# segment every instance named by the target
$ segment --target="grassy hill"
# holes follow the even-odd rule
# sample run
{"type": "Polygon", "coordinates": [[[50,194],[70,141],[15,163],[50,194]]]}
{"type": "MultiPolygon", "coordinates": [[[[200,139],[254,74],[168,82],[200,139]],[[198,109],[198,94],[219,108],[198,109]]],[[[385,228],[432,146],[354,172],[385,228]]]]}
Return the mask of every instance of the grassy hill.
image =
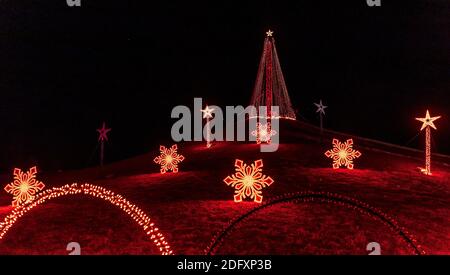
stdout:
{"type": "MultiPolygon", "coordinates": [[[[175,254],[203,254],[215,236],[232,220],[258,205],[252,202],[233,203],[233,189],[222,182],[226,176],[234,173],[234,162],[237,157],[249,164],[258,159],[264,159],[263,173],[272,177],[276,181],[263,191],[263,202],[285,194],[304,191],[329,192],[357,199],[374,207],[392,217],[411,234],[428,254],[450,254],[450,157],[439,155],[433,157],[433,176],[429,177],[419,173],[417,167],[423,164],[423,152],[326,130],[321,144],[317,127],[299,122],[282,122],[280,147],[276,153],[260,153],[258,145],[234,142],[218,142],[207,150],[203,143],[182,143],[177,146],[186,159],[180,165],[180,173],[160,175],[158,166],[153,163],[153,158],[158,155],[158,144],[147,154],[105,166],[80,170],[38,174],[38,178],[45,183],[47,189],[73,183],[90,183],[104,187],[134,203],[146,213],[165,236],[175,254]],[[355,162],[355,170],[333,170],[329,159],[323,153],[331,147],[332,137],[343,139],[353,137],[356,149],[363,153],[355,162]]],[[[279,203],[260,211],[237,225],[217,249],[217,254],[367,254],[366,245],[371,242],[379,242],[382,254],[413,254],[412,250],[399,235],[371,216],[342,205],[316,201],[296,203],[292,202],[279,203]]],[[[66,247],[69,242],[80,242],[82,254],[155,254],[159,252],[148,239],[140,226],[118,208],[102,200],[84,196],[64,196],[36,207],[17,221],[0,242],[0,254],[68,254],[66,247]]],[[[3,191],[0,195],[0,221],[11,211],[11,196],[3,191]]],[[[12,175],[2,175],[0,179],[4,186],[12,180],[12,175]]],[[[168,139],[166,147],[173,143],[168,139]]]]}

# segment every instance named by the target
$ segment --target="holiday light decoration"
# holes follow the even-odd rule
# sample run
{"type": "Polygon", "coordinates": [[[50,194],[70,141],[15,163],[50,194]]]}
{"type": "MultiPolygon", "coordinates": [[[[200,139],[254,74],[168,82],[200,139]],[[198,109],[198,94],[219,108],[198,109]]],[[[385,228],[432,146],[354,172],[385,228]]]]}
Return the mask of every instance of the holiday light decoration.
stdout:
{"type": "Polygon", "coordinates": [[[218,253],[222,245],[229,241],[236,247],[230,237],[230,233],[235,232],[235,229],[247,222],[253,217],[272,207],[277,207],[283,204],[293,205],[292,203],[300,204],[301,203],[322,203],[332,205],[336,207],[344,207],[367,216],[376,221],[382,223],[389,228],[391,232],[396,234],[399,237],[404,240],[414,254],[421,255],[427,254],[420,244],[418,244],[417,238],[400,225],[399,222],[387,213],[370,205],[365,202],[339,194],[324,192],[302,191],[303,192],[287,193],[267,200],[263,203],[258,205],[241,215],[228,222],[228,224],[213,237],[210,243],[205,250],[205,254],[209,256],[214,255],[218,253]]]}
{"type": "Polygon", "coordinates": [[[24,215],[34,208],[45,203],[46,202],[60,197],[72,195],[85,195],[101,199],[110,203],[118,207],[132,218],[136,222],[141,226],[148,237],[159,250],[162,255],[169,255],[174,253],[170,248],[170,246],[163,235],[150,219],[141,209],[124,198],[124,197],[102,187],[85,183],[80,185],[76,183],[73,184],[45,190],[38,194],[31,200],[13,209],[11,213],[5,217],[4,221],[0,223],[0,241],[12,226],[24,215]]]}
{"type": "Polygon", "coordinates": [[[259,66],[255,84],[250,104],[258,109],[261,106],[267,106],[267,114],[262,115],[262,114],[255,113],[249,114],[251,118],[255,117],[280,118],[295,120],[296,116],[290,100],[286,85],[280,64],[275,44],[275,40],[273,36],[273,31],[267,30],[264,42],[264,47],[259,66]],[[279,112],[275,114],[271,109],[272,106],[279,106],[279,112]]]}
{"type": "Polygon", "coordinates": [[[325,110],[328,106],[323,105],[322,100],[320,100],[319,103],[314,103],[314,104],[317,108],[316,113],[319,113],[325,115],[325,110]]]}
{"type": "Polygon", "coordinates": [[[208,104],[207,106],[206,104],[206,108],[201,110],[201,111],[203,114],[203,118],[213,118],[213,115],[212,114],[214,110],[214,108],[209,108],[208,104]]]}
{"type": "Polygon", "coordinates": [[[210,122],[210,118],[213,118],[212,113],[214,110],[214,108],[209,108],[208,104],[206,107],[206,108],[201,110],[201,111],[203,114],[203,118],[206,119],[207,135],[206,139],[207,143],[206,147],[209,148],[211,147],[211,142],[210,138],[211,132],[210,122]]]}
{"type": "Polygon", "coordinates": [[[182,162],[185,159],[183,155],[178,154],[177,151],[178,149],[176,144],[174,144],[171,148],[167,148],[164,146],[160,145],[160,155],[154,159],[154,163],[162,165],[160,170],[161,174],[165,174],[168,171],[172,171],[173,173],[177,173],[178,171],[178,163],[182,162]]]}
{"type": "Polygon", "coordinates": [[[438,120],[442,116],[431,117],[429,111],[427,110],[424,118],[417,118],[415,119],[423,123],[421,128],[420,131],[424,130],[424,128],[426,132],[425,149],[425,168],[421,168],[421,172],[425,174],[426,175],[432,175],[431,170],[431,128],[437,130],[436,125],[435,127],[434,121],[438,120]]]}
{"type": "Polygon", "coordinates": [[[33,199],[33,196],[43,189],[46,186],[41,182],[37,180],[36,181],[37,167],[35,166],[28,170],[25,174],[20,168],[15,168],[13,172],[14,178],[13,182],[5,186],[4,190],[9,193],[13,195],[13,199],[12,206],[16,207],[21,205],[33,199]]]}
{"type": "Polygon", "coordinates": [[[241,160],[237,159],[235,161],[235,169],[236,173],[232,175],[225,178],[224,181],[227,185],[235,188],[235,192],[234,199],[235,202],[242,202],[242,200],[247,198],[255,201],[253,202],[261,203],[263,198],[262,193],[262,189],[267,187],[271,185],[274,181],[271,177],[262,174],[263,161],[261,159],[256,161],[249,166],[241,160]]]}
{"type": "Polygon", "coordinates": [[[333,139],[332,143],[334,148],[325,152],[325,156],[333,159],[333,169],[339,169],[342,165],[349,169],[353,169],[354,167],[353,160],[360,157],[362,154],[358,151],[353,149],[353,139],[348,139],[345,143],[341,143],[338,139],[333,139]]]}
{"type": "Polygon", "coordinates": [[[104,158],[104,143],[109,140],[108,139],[107,135],[111,130],[111,128],[106,128],[106,125],[104,121],[102,127],[103,128],[97,129],[98,134],[99,132],[99,136],[98,140],[100,143],[101,148],[100,151],[100,165],[103,166],[104,158]]]}
{"type": "Polygon", "coordinates": [[[257,144],[266,143],[270,143],[271,141],[271,137],[277,134],[277,132],[271,128],[271,124],[269,121],[267,124],[263,124],[258,122],[256,128],[257,129],[251,132],[252,136],[255,136],[257,144]]]}
{"type": "Polygon", "coordinates": [[[325,110],[328,106],[323,105],[322,101],[321,99],[319,103],[314,103],[314,104],[317,108],[316,113],[319,113],[320,119],[320,128],[321,134],[322,136],[323,130],[323,116],[325,116],[325,110]]]}
{"type": "Polygon", "coordinates": [[[108,137],[107,136],[108,132],[112,131],[111,130],[111,128],[106,128],[106,124],[107,123],[103,122],[102,128],[97,129],[98,134],[99,132],[99,136],[98,140],[101,141],[108,141],[108,137]]]}

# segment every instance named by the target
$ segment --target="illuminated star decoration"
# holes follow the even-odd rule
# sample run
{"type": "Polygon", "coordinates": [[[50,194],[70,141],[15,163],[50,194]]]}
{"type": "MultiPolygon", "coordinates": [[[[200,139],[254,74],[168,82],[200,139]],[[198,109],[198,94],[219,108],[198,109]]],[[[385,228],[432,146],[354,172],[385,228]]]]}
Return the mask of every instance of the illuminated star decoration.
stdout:
{"type": "Polygon", "coordinates": [[[224,181],[227,185],[235,188],[234,202],[242,202],[242,200],[247,198],[253,200],[254,202],[261,203],[263,198],[262,193],[262,189],[268,187],[275,181],[270,177],[262,174],[263,161],[261,159],[256,161],[249,166],[241,161],[243,160],[235,159],[235,169],[236,173],[232,175],[225,178],[224,181]]]}
{"type": "Polygon", "coordinates": [[[207,146],[205,147],[210,148],[211,146],[210,135],[211,130],[210,128],[209,119],[213,117],[212,113],[214,110],[214,108],[209,108],[208,104],[205,109],[201,110],[201,111],[203,114],[203,118],[207,120],[206,125],[207,123],[207,138],[206,136],[207,146]]]}
{"type": "Polygon", "coordinates": [[[42,190],[46,186],[41,182],[36,180],[36,176],[37,170],[36,166],[33,166],[27,173],[23,173],[21,169],[15,168],[13,173],[14,175],[14,181],[11,183],[5,186],[4,190],[9,193],[13,195],[13,200],[12,204],[14,207],[19,206],[29,201],[33,200],[35,194],[42,190]]]}
{"type": "Polygon", "coordinates": [[[209,106],[206,106],[206,108],[200,111],[203,113],[203,118],[208,118],[208,119],[213,117],[212,114],[212,112],[216,109],[212,108],[209,108],[209,106]]]}
{"type": "Polygon", "coordinates": [[[319,113],[325,115],[325,110],[328,106],[323,105],[322,101],[321,99],[319,103],[314,103],[314,104],[317,108],[316,113],[319,113]]]}
{"type": "Polygon", "coordinates": [[[160,155],[154,159],[154,163],[162,165],[160,170],[161,174],[165,174],[168,171],[172,171],[173,173],[177,173],[178,171],[178,163],[182,162],[185,159],[184,156],[177,153],[177,146],[176,144],[169,148],[169,149],[164,146],[160,145],[160,155]]]}
{"type": "Polygon", "coordinates": [[[416,118],[416,120],[423,122],[423,124],[420,130],[422,131],[424,129],[428,126],[429,126],[436,130],[437,129],[435,125],[434,126],[434,121],[438,120],[442,116],[430,117],[429,111],[427,109],[425,118],[416,118]]]}
{"type": "Polygon", "coordinates": [[[102,127],[103,128],[97,129],[98,134],[99,132],[99,136],[98,140],[101,141],[108,141],[107,133],[111,131],[111,130],[109,127],[107,130],[106,125],[104,121],[102,127]]]}
{"type": "Polygon", "coordinates": [[[416,118],[416,120],[423,122],[422,126],[420,130],[426,129],[425,148],[425,168],[420,168],[421,172],[427,175],[431,175],[431,128],[432,128],[436,130],[437,129],[435,125],[434,126],[434,121],[435,121],[440,118],[440,116],[434,117],[430,117],[429,111],[427,109],[425,118],[416,118]]]}
{"type": "Polygon", "coordinates": [[[267,37],[272,37],[273,35],[273,31],[272,31],[269,29],[266,33],[267,37]]]}
{"type": "Polygon", "coordinates": [[[362,154],[358,151],[353,149],[353,139],[348,139],[345,143],[341,143],[338,139],[333,139],[332,144],[333,142],[333,149],[329,150],[325,152],[325,156],[333,159],[333,169],[337,169],[344,166],[349,169],[353,169],[354,167],[353,160],[360,157],[362,154]]]}
{"type": "Polygon", "coordinates": [[[258,122],[257,125],[256,130],[252,131],[252,136],[255,136],[257,144],[266,143],[270,143],[271,141],[271,137],[277,134],[277,132],[271,128],[271,125],[269,121],[267,124],[262,124],[258,122]]]}

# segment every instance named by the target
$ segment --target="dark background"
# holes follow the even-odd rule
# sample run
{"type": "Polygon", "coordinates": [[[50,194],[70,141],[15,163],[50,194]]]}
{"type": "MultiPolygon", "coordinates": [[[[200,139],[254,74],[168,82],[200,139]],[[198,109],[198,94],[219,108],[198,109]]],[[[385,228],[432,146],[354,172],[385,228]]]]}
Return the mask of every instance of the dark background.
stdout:
{"type": "Polygon", "coordinates": [[[103,121],[113,128],[106,149],[106,159],[110,162],[154,150],[161,142],[170,145],[171,110],[178,103],[192,107],[194,95],[216,105],[244,105],[249,104],[266,30],[273,29],[281,64],[292,101],[302,118],[313,123],[318,123],[313,104],[322,98],[328,109],[325,126],[332,129],[417,148],[423,148],[423,136],[417,136],[420,125],[413,117],[424,115],[428,107],[433,115],[443,116],[436,124],[439,130],[433,132],[435,152],[450,154],[450,128],[448,122],[450,106],[450,0],[397,1],[382,0],[382,7],[368,8],[365,0],[305,1],[179,1],[141,1],[82,0],[82,8],[68,8],[65,0],[26,1],[21,0],[1,0],[0,9],[0,171],[37,164],[44,170],[75,168],[98,165],[97,131],[103,121]]]}

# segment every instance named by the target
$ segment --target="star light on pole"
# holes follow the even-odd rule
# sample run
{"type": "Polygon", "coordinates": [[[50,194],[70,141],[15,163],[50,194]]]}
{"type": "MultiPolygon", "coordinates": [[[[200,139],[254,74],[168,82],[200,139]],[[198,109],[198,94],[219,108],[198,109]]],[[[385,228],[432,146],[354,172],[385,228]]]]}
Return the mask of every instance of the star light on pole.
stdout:
{"type": "Polygon", "coordinates": [[[437,130],[436,125],[435,127],[434,121],[438,120],[442,116],[431,117],[428,110],[427,110],[424,118],[417,118],[415,119],[423,123],[420,130],[421,131],[425,129],[426,133],[425,148],[425,168],[421,168],[421,172],[425,174],[426,175],[431,175],[431,128],[437,130]]]}
{"type": "Polygon", "coordinates": [[[266,33],[267,37],[272,37],[273,35],[273,31],[272,31],[269,29],[266,33]]]}
{"type": "Polygon", "coordinates": [[[100,165],[103,166],[104,154],[104,145],[105,141],[108,141],[108,137],[107,135],[111,130],[111,128],[106,128],[106,125],[104,121],[102,127],[103,128],[97,129],[98,134],[99,132],[99,136],[98,140],[100,143],[101,148],[100,151],[100,165]]]}
{"type": "Polygon", "coordinates": [[[206,139],[207,143],[206,147],[208,148],[211,147],[211,143],[210,136],[211,132],[210,123],[210,118],[214,118],[212,114],[215,109],[213,108],[209,108],[208,104],[207,106],[206,104],[206,108],[200,111],[203,113],[203,118],[206,119],[206,139]]]}
{"type": "Polygon", "coordinates": [[[323,116],[325,116],[325,109],[329,106],[325,106],[322,102],[322,100],[320,100],[319,103],[314,103],[314,104],[317,108],[316,113],[319,113],[320,117],[320,126],[321,136],[323,132],[323,116]]]}

